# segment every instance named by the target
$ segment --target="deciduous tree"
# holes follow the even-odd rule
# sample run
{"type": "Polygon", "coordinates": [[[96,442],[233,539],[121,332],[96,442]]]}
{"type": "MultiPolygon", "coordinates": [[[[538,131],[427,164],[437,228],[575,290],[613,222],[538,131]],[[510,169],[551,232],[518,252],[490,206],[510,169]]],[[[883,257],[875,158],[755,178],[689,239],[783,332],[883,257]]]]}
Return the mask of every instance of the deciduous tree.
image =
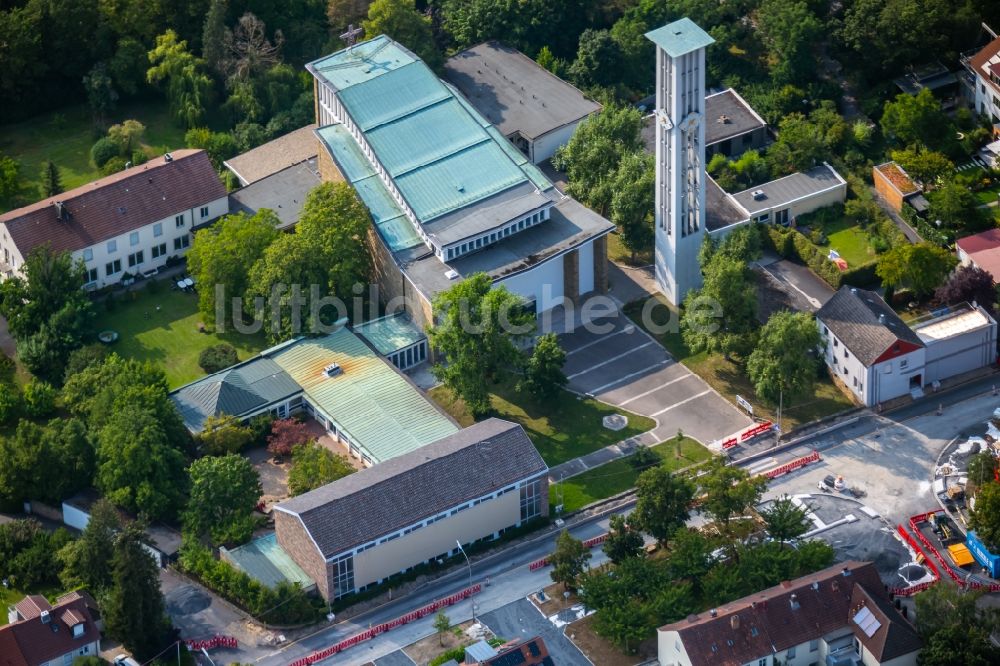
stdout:
{"type": "Polygon", "coordinates": [[[992,219],[989,211],[980,207],[980,201],[973,192],[963,185],[951,182],[928,194],[930,204],[928,213],[931,220],[935,222],[939,221],[948,228],[973,232],[980,231],[992,226],[992,219]]]}
{"type": "Polygon", "coordinates": [[[885,285],[895,288],[908,287],[921,296],[928,295],[942,284],[957,263],[957,259],[945,249],[924,242],[913,245],[907,244],[897,245],[879,257],[875,272],[885,285]]]}
{"type": "Polygon", "coordinates": [[[241,455],[230,454],[225,456],[200,458],[191,465],[189,472],[191,481],[188,507],[184,515],[184,529],[196,537],[208,535],[214,544],[233,543],[242,543],[249,539],[254,528],[253,511],[262,494],[262,488],[258,474],[249,460],[241,455]]]}
{"type": "Polygon", "coordinates": [[[645,151],[638,151],[625,156],[622,160],[614,177],[613,192],[610,205],[612,221],[617,225],[622,244],[631,252],[633,262],[637,253],[650,251],[653,247],[654,235],[653,228],[655,197],[655,186],[654,157],[645,151]]]}
{"type": "Polygon", "coordinates": [[[206,419],[202,427],[202,431],[196,436],[196,442],[206,454],[218,456],[238,453],[253,442],[255,432],[248,426],[243,424],[235,417],[223,414],[218,416],[211,416],[206,419]]]}
{"type": "Polygon", "coordinates": [[[435,43],[430,19],[417,11],[414,0],[374,0],[369,7],[367,19],[362,23],[366,37],[373,37],[384,34],[407,47],[433,69],[439,68],[443,59],[435,43]]]}
{"type": "Polygon", "coordinates": [[[778,81],[795,83],[803,81],[815,72],[815,63],[811,55],[815,42],[822,30],[822,25],[810,5],[804,0],[763,0],[756,13],[758,31],[768,50],[771,73],[778,81]]]}
{"type": "Polygon", "coordinates": [[[913,178],[928,185],[933,185],[940,179],[954,173],[954,164],[943,153],[915,148],[905,148],[907,149],[893,151],[890,156],[913,178]]]}
{"type": "Polygon", "coordinates": [[[199,314],[207,322],[215,325],[218,330],[232,327],[233,317],[240,314],[234,304],[231,308],[229,298],[242,297],[247,293],[250,269],[279,236],[277,215],[268,209],[262,209],[252,216],[242,213],[225,216],[211,226],[197,232],[186,256],[188,268],[198,284],[203,286],[199,290],[199,314]],[[225,300],[221,303],[216,302],[217,285],[222,285],[225,300]],[[222,315],[222,319],[217,319],[217,314],[222,315]]]}
{"type": "Polygon", "coordinates": [[[557,537],[555,550],[549,557],[549,561],[553,568],[550,575],[554,582],[563,584],[565,590],[576,590],[580,577],[586,570],[588,561],[593,557],[589,551],[580,540],[576,539],[565,529],[557,537]]]}
{"type": "Polygon", "coordinates": [[[9,204],[20,189],[20,163],[11,157],[0,154],[0,201],[9,204]]]}
{"type": "Polygon", "coordinates": [[[621,68],[624,60],[621,49],[608,30],[587,29],[581,34],[576,57],[569,69],[569,76],[580,88],[612,87],[621,80],[621,68]]]}
{"type": "Polygon", "coordinates": [[[904,93],[897,96],[894,101],[886,101],[880,123],[885,134],[900,145],[922,144],[933,149],[939,147],[949,133],[953,131],[950,121],[941,109],[939,101],[928,88],[922,88],[918,94],[912,95],[904,93]]]}
{"type": "Polygon", "coordinates": [[[779,124],[778,139],[768,150],[766,158],[773,178],[799,171],[805,171],[815,166],[827,157],[827,148],[823,130],[800,113],[791,113],[783,118],[779,124]]]}
{"type": "Polygon", "coordinates": [[[727,356],[734,353],[744,355],[752,349],[755,332],[758,328],[756,288],[751,281],[746,263],[720,255],[703,267],[704,283],[701,289],[692,290],[685,299],[681,322],[682,335],[686,344],[694,351],[702,350],[720,352],[727,356]]]}
{"type": "Polygon", "coordinates": [[[685,476],[674,474],[662,465],[648,469],[639,475],[636,485],[637,504],[632,516],[637,526],[657,540],[660,544],[666,543],[672,534],[685,523],[689,516],[689,507],[694,497],[695,487],[685,476]]]}
{"type": "Polygon", "coordinates": [[[308,442],[295,447],[292,452],[292,464],[288,479],[289,492],[294,496],[304,493],[354,473],[355,469],[348,458],[343,455],[336,455],[326,448],[315,442],[308,442]]]}
{"type": "Polygon", "coordinates": [[[997,291],[994,285],[992,274],[977,266],[965,265],[957,268],[949,277],[946,283],[935,291],[935,299],[944,305],[952,305],[965,302],[976,302],[993,314],[997,300],[997,291]]]}
{"type": "Polygon", "coordinates": [[[820,334],[813,316],[806,312],[781,311],[773,314],[762,328],[753,351],[747,359],[747,373],[758,395],[773,403],[778,403],[783,394],[788,399],[810,395],[816,382],[818,359],[816,351],[820,343],[820,334]]]}
{"type": "Polygon", "coordinates": [[[745,469],[727,464],[726,459],[718,455],[710,461],[705,470],[698,478],[698,484],[701,490],[706,496],[701,507],[719,526],[724,533],[734,520],[740,518],[759,502],[767,484],[767,478],[759,476],[751,476],[745,469]]]}
{"type": "Polygon", "coordinates": [[[519,384],[519,388],[523,388],[539,399],[552,398],[568,381],[562,369],[566,359],[566,354],[559,343],[558,338],[554,333],[548,333],[538,338],[531,356],[526,360],[524,380],[519,384]]]}
{"type": "Polygon", "coordinates": [[[158,84],[166,80],[166,92],[172,113],[177,121],[189,128],[199,126],[203,120],[206,108],[210,101],[213,89],[212,81],[205,72],[205,62],[191,53],[188,49],[186,41],[179,38],[176,32],[171,29],[156,37],[156,46],[148,55],[151,66],[147,71],[147,81],[152,84],[158,84]]]}
{"type": "Polygon", "coordinates": [[[98,62],[91,69],[87,75],[83,77],[83,84],[91,110],[95,126],[101,128],[106,126],[107,115],[115,109],[118,101],[118,93],[114,88],[112,79],[108,73],[106,63],[98,62]]]}
{"type": "Polygon", "coordinates": [[[610,518],[608,535],[602,547],[604,552],[613,563],[618,564],[628,558],[640,556],[643,552],[644,542],[641,532],[633,528],[628,524],[625,516],[616,513],[610,518]]]}
{"type": "Polygon", "coordinates": [[[980,486],[975,497],[975,507],[970,515],[969,527],[976,531],[977,535],[992,552],[1000,552],[1000,483],[992,482],[980,486]]]}
{"type": "Polygon", "coordinates": [[[306,443],[313,439],[307,425],[302,421],[292,418],[274,420],[272,424],[270,434],[267,438],[268,450],[272,455],[285,457],[291,455],[295,447],[306,443]]]}
{"type": "Polygon", "coordinates": [[[766,509],[761,511],[769,535],[779,542],[790,541],[806,533],[812,524],[808,517],[806,508],[797,505],[786,495],[777,499],[766,509]]]}
{"type": "Polygon", "coordinates": [[[433,625],[439,636],[439,644],[443,647],[443,637],[447,632],[451,630],[451,622],[449,617],[443,611],[439,611],[435,616],[433,625]]]}
{"type": "Polygon", "coordinates": [[[493,287],[490,278],[483,272],[468,277],[435,297],[434,308],[438,323],[428,329],[428,336],[433,347],[441,351],[447,359],[447,364],[438,363],[433,369],[435,376],[466,402],[473,415],[483,415],[490,410],[489,385],[508,376],[513,368],[521,364],[522,355],[516,343],[534,329],[535,321],[534,313],[525,310],[522,299],[501,285],[493,287]]]}

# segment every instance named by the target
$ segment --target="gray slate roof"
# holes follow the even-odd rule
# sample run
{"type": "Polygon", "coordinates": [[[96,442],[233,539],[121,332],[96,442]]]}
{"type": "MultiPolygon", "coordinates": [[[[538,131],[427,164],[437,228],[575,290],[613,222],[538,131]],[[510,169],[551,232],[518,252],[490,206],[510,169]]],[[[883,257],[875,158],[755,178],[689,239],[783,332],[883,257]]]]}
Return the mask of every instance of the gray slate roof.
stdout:
{"type": "MultiPolygon", "coordinates": [[[[766,123],[734,89],[730,88],[723,91],[707,95],[705,99],[705,147],[711,146],[726,139],[741,135],[759,128],[766,127],[766,123]],[[718,122],[723,115],[729,122],[718,122]]],[[[651,114],[644,118],[641,133],[641,139],[646,150],[655,155],[656,137],[655,115],[651,114]]]]}
{"type": "Polygon", "coordinates": [[[865,366],[869,366],[896,342],[902,341],[924,348],[923,343],[914,331],[910,329],[878,294],[870,291],[843,286],[816,314],[816,318],[824,324],[865,366]]]}
{"type": "Polygon", "coordinates": [[[577,121],[601,109],[600,104],[585,97],[581,91],[554,75],[520,52],[492,40],[470,48],[448,59],[445,65],[445,76],[469,101],[481,113],[507,137],[518,131],[526,138],[533,139],[577,121]]]}
{"type": "Polygon", "coordinates": [[[187,426],[191,431],[200,431],[207,417],[225,414],[240,417],[272,403],[301,393],[302,389],[279,365],[269,358],[255,356],[255,358],[222,371],[212,374],[176,390],[170,394],[187,426]]]}
{"type": "Polygon", "coordinates": [[[708,231],[715,231],[740,222],[747,221],[749,217],[735,202],[732,196],[723,191],[713,178],[706,174],[706,199],[705,224],[708,231]]]}
{"type": "Polygon", "coordinates": [[[232,212],[246,212],[251,215],[264,208],[271,209],[279,219],[279,228],[283,229],[298,223],[307,194],[322,183],[318,170],[316,157],[311,157],[304,161],[262,178],[230,194],[230,208],[232,212]]]}
{"type": "Polygon", "coordinates": [[[274,509],[298,515],[325,558],[330,558],[372,540],[419,522],[438,513],[495,491],[515,482],[547,471],[547,466],[520,425],[492,417],[407,454],[388,460],[276,505],[274,509]]]}
{"type": "Polygon", "coordinates": [[[242,185],[251,184],[295,164],[302,162],[318,154],[319,144],[314,135],[316,124],[309,124],[223,162],[239,179],[242,185]]]}

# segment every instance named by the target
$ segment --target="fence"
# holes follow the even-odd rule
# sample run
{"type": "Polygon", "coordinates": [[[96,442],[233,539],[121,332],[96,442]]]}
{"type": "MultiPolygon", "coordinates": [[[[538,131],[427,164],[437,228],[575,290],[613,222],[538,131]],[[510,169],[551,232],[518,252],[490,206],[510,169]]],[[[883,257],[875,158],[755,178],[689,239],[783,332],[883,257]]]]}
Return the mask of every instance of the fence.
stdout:
{"type": "Polygon", "coordinates": [[[185,642],[189,651],[197,651],[205,649],[213,649],[218,647],[231,648],[238,648],[238,642],[235,637],[216,635],[209,639],[203,640],[186,640],[185,642]]]}
{"type": "Polygon", "coordinates": [[[290,663],[289,666],[309,666],[337,654],[342,651],[360,643],[364,642],[397,627],[422,618],[445,607],[450,606],[471,596],[481,591],[481,584],[476,584],[448,597],[437,600],[427,605],[388,622],[377,625],[363,632],[343,640],[338,643],[299,659],[290,663]]]}
{"type": "Polygon", "coordinates": [[[774,427],[772,421],[764,421],[747,428],[729,437],[721,442],[721,447],[726,450],[734,447],[769,431],[774,427]]]}
{"type": "Polygon", "coordinates": [[[796,459],[771,470],[762,473],[769,479],[773,479],[796,470],[813,463],[818,462],[821,458],[818,451],[813,451],[813,453],[803,457],[796,459]]]}
{"type": "Polygon", "coordinates": [[[926,554],[906,529],[901,525],[897,525],[897,532],[902,538],[906,544],[910,546],[916,554],[924,560],[934,576],[934,580],[919,584],[901,588],[890,588],[889,592],[896,596],[912,596],[929,588],[940,580],[940,574],[937,567],[926,554]]]}
{"type": "Polygon", "coordinates": [[[964,580],[957,574],[936,547],[923,535],[918,526],[920,523],[928,521],[931,517],[938,513],[943,513],[942,509],[912,516],[909,521],[911,529],[921,542],[945,570],[953,581],[965,589],[984,590],[992,593],[1000,591],[1000,584],[996,583],[990,584],[984,583],[977,580],[964,580]]]}
{"type": "MultiPolygon", "coordinates": [[[[605,533],[596,537],[594,537],[583,542],[583,544],[586,548],[590,549],[603,544],[606,540],[609,534],[605,533]]],[[[534,571],[544,567],[549,564],[548,556],[529,563],[529,571],[534,571]]]]}

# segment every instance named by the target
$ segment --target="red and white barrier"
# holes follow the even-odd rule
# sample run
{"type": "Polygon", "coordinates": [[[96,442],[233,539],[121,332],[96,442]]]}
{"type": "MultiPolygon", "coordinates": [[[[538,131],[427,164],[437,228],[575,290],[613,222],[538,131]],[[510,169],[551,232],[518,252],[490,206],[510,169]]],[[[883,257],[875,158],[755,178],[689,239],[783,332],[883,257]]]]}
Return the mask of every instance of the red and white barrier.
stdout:
{"type": "Polygon", "coordinates": [[[818,462],[821,458],[817,450],[812,453],[789,462],[763,473],[768,479],[773,479],[796,470],[813,463],[818,462]]]}
{"type": "Polygon", "coordinates": [[[727,450],[772,430],[775,425],[770,421],[765,421],[748,427],[732,435],[721,442],[721,446],[723,450],[727,450]]]}
{"type": "Polygon", "coordinates": [[[412,621],[420,619],[445,607],[466,599],[481,590],[481,585],[477,584],[448,597],[437,600],[427,605],[388,622],[377,625],[363,632],[348,638],[338,643],[299,659],[290,663],[289,666],[309,666],[332,656],[359,643],[369,640],[392,629],[412,621]]]}
{"type": "Polygon", "coordinates": [[[229,648],[238,648],[238,642],[235,637],[216,635],[209,639],[203,640],[186,640],[185,642],[189,651],[199,651],[205,649],[212,649],[220,647],[229,648]]]}
{"type": "MultiPolygon", "coordinates": [[[[590,549],[603,544],[608,537],[608,533],[596,536],[583,542],[584,546],[590,549]]],[[[532,562],[528,566],[530,571],[534,571],[548,565],[550,560],[546,557],[532,562]]]]}
{"type": "MultiPolygon", "coordinates": [[[[989,585],[970,580],[967,582],[957,575],[939,551],[922,533],[918,526],[920,523],[928,521],[933,515],[944,512],[940,509],[912,516],[909,521],[911,529],[920,540],[928,552],[930,552],[952,579],[956,583],[961,587],[976,590],[984,590],[992,593],[1000,591],[1000,584],[995,583],[989,585]]],[[[928,557],[928,561],[935,570],[936,568],[928,557]]]]}

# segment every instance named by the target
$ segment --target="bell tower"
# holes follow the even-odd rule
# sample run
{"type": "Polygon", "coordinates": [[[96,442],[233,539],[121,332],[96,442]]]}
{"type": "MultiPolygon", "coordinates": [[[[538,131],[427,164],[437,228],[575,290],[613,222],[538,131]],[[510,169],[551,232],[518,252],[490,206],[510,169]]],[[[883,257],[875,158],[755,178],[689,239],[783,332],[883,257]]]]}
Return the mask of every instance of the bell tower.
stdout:
{"type": "Polygon", "coordinates": [[[705,232],[705,150],[704,146],[705,48],[715,41],[690,19],[684,18],[645,34],[656,46],[656,91],[655,114],[656,129],[655,272],[658,286],[672,304],[680,305],[687,293],[702,283],[698,255],[705,232]]]}

